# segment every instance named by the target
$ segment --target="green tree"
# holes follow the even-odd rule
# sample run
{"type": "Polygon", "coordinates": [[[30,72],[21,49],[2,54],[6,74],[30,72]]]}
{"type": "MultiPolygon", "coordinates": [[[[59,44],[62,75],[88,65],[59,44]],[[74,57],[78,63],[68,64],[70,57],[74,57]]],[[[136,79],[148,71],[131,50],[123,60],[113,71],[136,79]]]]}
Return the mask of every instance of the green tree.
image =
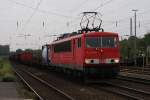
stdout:
{"type": "Polygon", "coordinates": [[[21,49],[18,49],[17,48],[16,53],[20,53],[24,50],[21,49]]]}
{"type": "Polygon", "coordinates": [[[132,36],[127,39],[123,39],[125,40],[120,41],[121,57],[124,58],[131,58],[131,60],[134,56],[135,52],[136,52],[137,56],[140,56],[141,52],[142,53],[146,54],[146,49],[149,45],[150,47],[150,33],[148,33],[142,38],[136,38],[136,50],[135,49],[134,45],[135,47],[135,38],[136,37],[132,36]]]}

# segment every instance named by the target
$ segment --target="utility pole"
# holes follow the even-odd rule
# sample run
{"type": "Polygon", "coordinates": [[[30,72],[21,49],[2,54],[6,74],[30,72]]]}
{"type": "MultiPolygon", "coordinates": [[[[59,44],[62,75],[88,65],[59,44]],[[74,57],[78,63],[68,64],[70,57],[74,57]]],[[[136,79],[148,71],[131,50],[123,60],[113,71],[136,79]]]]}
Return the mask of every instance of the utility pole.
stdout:
{"type": "Polygon", "coordinates": [[[135,28],[134,26],[135,30],[135,34],[134,47],[135,51],[134,55],[135,67],[137,65],[136,56],[137,51],[136,48],[137,50],[136,43],[136,12],[139,10],[136,9],[131,10],[134,12],[134,17],[135,21],[134,19],[135,25],[134,24],[135,28]]]}
{"type": "Polygon", "coordinates": [[[136,36],[136,12],[139,10],[136,9],[131,10],[134,11],[134,15],[135,21],[134,20],[135,24],[135,38],[136,36]]]}
{"type": "Polygon", "coordinates": [[[128,59],[130,59],[130,57],[131,47],[129,45],[129,41],[130,43],[129,39],[132,35],[133,37],[132,25],[133,27],[132,22],[132,18],[130,18],[130,35],[128,39],[128,54],[127,52],[128,56],[128,59]]]}
{"type": "Polygon", "coordinates": [[[130,18],[130,36],[132,36],[133,35],[132,30],[132,18],[130,18]]]}

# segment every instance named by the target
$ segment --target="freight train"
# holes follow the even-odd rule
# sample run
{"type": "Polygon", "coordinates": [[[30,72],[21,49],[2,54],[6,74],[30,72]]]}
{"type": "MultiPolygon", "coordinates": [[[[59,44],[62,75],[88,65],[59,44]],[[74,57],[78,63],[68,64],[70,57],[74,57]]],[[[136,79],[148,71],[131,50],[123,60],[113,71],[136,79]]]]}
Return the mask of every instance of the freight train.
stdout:
{"type": "MultiPolygon", "coordinates": [[[[119,42],[118,33],[108,32],[104,32],[104,31],[100,26],[91,28],[88,27],[88,22],[85,28],[81,27],[83,28],[78,32],[70,34],[64,34],[60,36],[56,40],[49,44],[42,46],[41,61],[38,61],[40,65],[44,65],[48,67],[52,67],[71,74],[79,76],[90,77],[99,77],[103,78],[108,77],[116,77],[119,72],[120,53],[119,46],[119,42]]],[[[28,56],[30,55],[30,57],[25,56],[24,55],[25,59],[20,59],[25,63],[27,62],[31,64],[37,60],[31,59],[29,58],[34,55],[30,54],[28,56]],[[24,60],[27,59],[29,60],[24,60]]],[[[96,15],[98,13],[92,12],[92,14],[96,15]]]]}
{"type": "Polygon", "coordinates": [[[86,33],[78,34],[70,36],[70,34],[66,35],[65,35],[54,41],[50,44],[44,45],[42,48],[42,56],[41,61],[36,61],[35,58],[31,52],[23,52],[16,55],[18,56],[14,58],[23,63],[35,64],[35,61],[41,65],[41,63],[44,65],[51,67],[56,67],[66,72],[74,73],[74,74],[87,76],[92,77],[98,76],[99,77],[112,77],[116,76],[119,72],[119,63],[120,59],[119,42],[118,35],[117,33],[107,32],[90,32],[86,33]]]}

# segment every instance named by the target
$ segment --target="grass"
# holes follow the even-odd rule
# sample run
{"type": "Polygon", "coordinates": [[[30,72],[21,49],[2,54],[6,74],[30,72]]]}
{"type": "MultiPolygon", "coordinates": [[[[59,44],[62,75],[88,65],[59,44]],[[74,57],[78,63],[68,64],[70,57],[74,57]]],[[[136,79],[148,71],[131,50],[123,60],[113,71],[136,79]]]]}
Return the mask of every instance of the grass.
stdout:
{"type": "Polygon", "coordinates": [[[25,85],[24,86],[24,82],[23,84],[21,80],[17,78],[17,82],[20,84],[17,86],[17,90],[20,96],[26,99],[33,98],[30,100],[38,100],[36,95],[25,85]]]}
{"type": "Polygon", "coordinates": [[[15,73],[13,72],[12,67],[8,59],[6,58],[0,58],[0,81],[7,82],[11,82],[16,81],[17,83],[17,90],[20,96],[20,97],[25,98],[34,98],[30,100],[38,100],[33,92],[26,87],[21,81],[22,80],[19,80],[16,76],[15,78],[15,73]]]}
{"type": "Polygon", "coordinates": [[[11,64],[10,63],[7,59],[1,58],[0,59],[0,81],[9,82],[15,81],[15,76],[13,71],[12,70],[11,64]]]}

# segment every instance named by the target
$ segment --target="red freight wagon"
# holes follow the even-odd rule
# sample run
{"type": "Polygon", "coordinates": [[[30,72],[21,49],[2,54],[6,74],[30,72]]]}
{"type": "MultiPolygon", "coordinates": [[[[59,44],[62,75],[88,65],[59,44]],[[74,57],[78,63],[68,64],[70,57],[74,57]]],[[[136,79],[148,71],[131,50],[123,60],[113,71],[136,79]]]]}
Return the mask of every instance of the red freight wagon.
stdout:
{"type": "Polygon", "coordinates": [[[117,33],[107,32],[86,32],[88,33],[84,33],[72,36],[69,35],[64,38],[61,38],[53,42],[49,47],[49,53],[48,51],[49,56],[49,58],[48,56],[51,65],[61,67],[59,68],[68,69],[74,71],[79,74],[80,73],[81,74],[93,76],[94,75],[102,77],[105,76],[114,76],[118,74],[119,70],[119,63],[120,57],[119,44],[118,34],[117,33]]]}
{"type": "Polygon", "coordinates": [[[33,57],[33,56],[31,52],[23,52],[21,53],[20,54],[20,61],[23,63],[30,63],[32,61],[33,57]]]}

